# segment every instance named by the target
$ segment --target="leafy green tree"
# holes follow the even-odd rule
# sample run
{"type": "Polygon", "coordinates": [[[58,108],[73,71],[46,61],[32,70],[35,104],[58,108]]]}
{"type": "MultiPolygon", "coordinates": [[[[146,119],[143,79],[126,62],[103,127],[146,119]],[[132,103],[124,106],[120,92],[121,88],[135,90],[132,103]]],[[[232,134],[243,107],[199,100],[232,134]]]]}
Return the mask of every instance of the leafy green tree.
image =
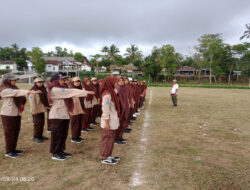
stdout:
{"type": "Polygon", "coordinates": [[[82,53],[78,52],[77,51],[74,55],[74,60],[78,62],[82,62],[87,61],[87,59],[82,53]]]}
{"type": "Polygon", "coordinates": [[[46,68],[45,62],[46,61],[42,58],[44,54],[43,54],[42,50],[38,47],[34,47],[33,46],[32,51],[28,52],[28,54],[33,65],[33,66],[37,72],[37,73],[41,74],[41,73],[45,72],[45,66],[46,68]]]}

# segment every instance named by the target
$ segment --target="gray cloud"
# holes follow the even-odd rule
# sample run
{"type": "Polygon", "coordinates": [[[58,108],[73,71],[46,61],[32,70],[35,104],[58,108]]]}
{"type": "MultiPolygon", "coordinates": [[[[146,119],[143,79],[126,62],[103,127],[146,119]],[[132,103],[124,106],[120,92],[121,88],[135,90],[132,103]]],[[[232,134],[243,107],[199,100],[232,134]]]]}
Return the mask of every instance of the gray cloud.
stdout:
{"type": "Polygon", "coordinates": [[[102,44],[107,44],[114,43],[121,46],[127,45],[134,43],[141,45],[156,45],[170,43],[176,46],[178,50],[185,52],[197,43],[197,38],[204,33],[224,33],[223,37],[230,43],[236,42],[244,30],[244,24],[250,22],[250,1],[244,0],[140,0],[93,0],[89,1],[85,0],[9,0],[0,2],[0,46],[7,46],[13,43],[17,43],[25,47],[42,46],[49,44],[65,42],[72,44],[78,47],[88,48],[97,43],[102,44]]]}

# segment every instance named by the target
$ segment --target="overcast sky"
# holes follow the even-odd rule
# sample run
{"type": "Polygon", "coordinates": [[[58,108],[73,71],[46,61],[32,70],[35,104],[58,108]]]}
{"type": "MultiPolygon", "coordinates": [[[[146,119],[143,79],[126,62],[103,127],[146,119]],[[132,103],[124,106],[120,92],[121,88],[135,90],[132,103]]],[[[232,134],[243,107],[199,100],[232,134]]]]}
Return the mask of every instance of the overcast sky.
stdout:
{"type": "Polygon", "coordinates": [[[245,24],[250,22],[250,0],[0,0],[0,47],[9,46],[14,43],[29,49],[35,46],[41,47],[44,51],[53,50],[56,45],[64,46],[69,50],[79,51],[88,56],[92,54],[99,53],[101,48],[105,45],[117,44],[123,54],[130,44],[134,44],[138,45],[145,55],[149,54],[154,46],[160,46],[164,44],[172,44],[180,53],[187,54],[193,53],[193,48],[197,43],[198,37],[206,33],[223,33],[223,38],[225,42],[231,44],[240,43],[239,39],[245,29],[245,24]]]}

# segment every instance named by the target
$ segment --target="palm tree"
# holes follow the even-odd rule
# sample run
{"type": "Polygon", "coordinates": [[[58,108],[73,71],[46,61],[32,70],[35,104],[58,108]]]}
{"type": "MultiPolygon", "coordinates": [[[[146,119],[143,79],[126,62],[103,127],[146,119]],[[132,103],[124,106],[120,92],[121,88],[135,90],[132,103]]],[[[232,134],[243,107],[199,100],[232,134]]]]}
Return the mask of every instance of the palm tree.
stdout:
{"type": "Polygon", "coordinates": [[[119,48],[118,48],[113,44],[112,44],[109,49],[108,53],[108,57],[111,61],[112,65],[113,63],[114,65],[115,59],[118,55],[119,51],[120,52],[119,48]]]}
{"type": "Polygon", "coordinates": [[[128,52],[124,54],[130,61],[131,62],[133,63],[137,60],[141,60],[142,58],[142,51],[139,50],[138,46],[137,46],[133,44],[131,44],[131,46],[126,49],[126,52],[128,52]]]}
{"type": "Polygon", "coordinates": [[[244,35],[240,37],[240,41],[241,40],[245,38],[250,38],[250,23],[248,24],[246,24],[246,28],[247,30],[242,34],[244,35]]]}
{"type": "Polygon", "coordinates": [[[105,57],[107,57],[109,51],[109,47],[108,46],[104,46],[101,50],[101,52],[103,52],[105,57]]]}

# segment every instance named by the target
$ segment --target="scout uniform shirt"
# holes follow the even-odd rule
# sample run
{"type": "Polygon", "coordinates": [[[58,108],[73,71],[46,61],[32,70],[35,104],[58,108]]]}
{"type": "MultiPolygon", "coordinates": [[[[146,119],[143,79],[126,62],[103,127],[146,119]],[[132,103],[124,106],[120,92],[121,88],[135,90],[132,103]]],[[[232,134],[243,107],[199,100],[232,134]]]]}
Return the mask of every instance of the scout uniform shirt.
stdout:
{"type": "Polygon", "coordinates": [[[47,107],[45,106],[44,105],[42,102],[40,97],[39,94],[30,94],[29,97],[30,106],[30,110],[31,114],[35,115],[41,113],[45,112],[47,111],[47,107]]]}
{"type": "Polygon", "coordinates": [[[64,99],[75,97],[86,97],[87,95],[87,91],[84,90],[74,89],[61,88],[53,87],[51,91],[51,99],[53,103],[51,109],[49,113],[49,119],[70,119],[70,114],[66,105],[64,101],[64,99]]]}
{"type": "Polygon", "coordinates": [[[8,116],[19,116],[20,114],[18,109],[15,103],[14,102],[14,97],[27,96],[27,95],[29,91],[27,90],[18,89],[14,89],[8,88],[10,89],[6,89],[2,90],[1,95],[3,102],[1,109],[1,115],[8,116]]]}
{"type": "Polygon", "coordinates": [[[105,124],[106,124],[105,120],[109,120],[110,128],[111,130],[115,130],[118,129],[119,125],[119,120],[118,115],[116,110],[115,105],[111,100],[111,96],[112,95],[108,94],[104,96],[103,95],[102,104],[102,109],[103,111],[101,119],[101,128],[105,128],[105,124]]]}

